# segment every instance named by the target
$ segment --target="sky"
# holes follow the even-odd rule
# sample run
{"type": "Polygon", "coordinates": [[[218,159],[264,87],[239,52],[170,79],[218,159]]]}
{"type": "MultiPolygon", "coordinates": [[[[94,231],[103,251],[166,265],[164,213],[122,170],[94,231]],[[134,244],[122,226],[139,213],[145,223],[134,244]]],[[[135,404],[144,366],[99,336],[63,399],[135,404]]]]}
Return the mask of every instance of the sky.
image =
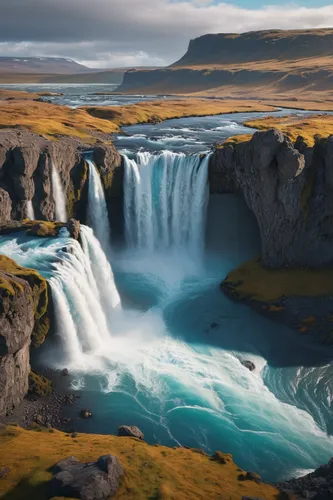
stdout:
{"type": "Polygon", "coordinates": [[[189,40],[207,33],[239,32],[267,29],[294,29],[328,27],[333,27],[333,2],[325,0],[296,0],[290,2],[281,0],[134,0],[1,0],[0,33],[0,56],[54,56],[71,58],[93,68],[103,68],[137,66],[160,66],[170,64],[180,58],[186,52],[189,40]]]}

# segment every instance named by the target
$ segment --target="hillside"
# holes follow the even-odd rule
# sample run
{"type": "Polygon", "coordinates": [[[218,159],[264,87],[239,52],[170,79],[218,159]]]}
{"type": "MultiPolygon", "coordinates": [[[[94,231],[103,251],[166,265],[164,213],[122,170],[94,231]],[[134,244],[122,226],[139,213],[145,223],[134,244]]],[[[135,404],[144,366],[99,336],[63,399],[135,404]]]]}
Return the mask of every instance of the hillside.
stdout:
{"type": "Polygon", "coordinates": [[[228,34],[206,35],[191,41],[187,53],[178,61],[168,68],[152,71],[132,71],[125,73],[123,83],[118,90],[128,92],[185,93],[209,93],[209,95],[243,96],[248,95],[256,96],[267,95],[272,96],[283,93],[290,97],[296,92],[326,92],[332,89],[333,75],[333,29],[324,29],[320,30],[288,31],[277,30],[254,32],[239,34],[228,34]]]}
{"type": "Polygon", "coordinates": [[[0,57],[0,74],[46,74],[68,74],[87,73],[93,70],[72,60],[73,59],[50,57],[0,57]]]}

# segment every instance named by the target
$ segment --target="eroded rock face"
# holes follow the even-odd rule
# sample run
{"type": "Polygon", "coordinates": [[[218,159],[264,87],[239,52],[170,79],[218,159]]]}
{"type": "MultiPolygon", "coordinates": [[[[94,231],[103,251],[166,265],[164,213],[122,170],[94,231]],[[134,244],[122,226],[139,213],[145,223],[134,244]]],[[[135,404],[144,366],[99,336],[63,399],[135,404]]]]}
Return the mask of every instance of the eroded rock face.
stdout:
{"type": "Polygon", "coordinates": [[[61,461],[56,464],[54,472],[55,474],[51,483],[51,492],[52,496],[78,498],[82,500],[106,500],[116,493],[119,485],[120,480],[124,473],[123,469],[117,457],[110,455],[101,456],[96,462],[83,463],[74,457],[70,457],[61,461]]]}
{"type": "Polygon", "coordinates": [[[47,312],[48,298],[46,281],[34,271],[20,267],[13,260],[0,255],[0,416],[9,413],[18,405],[28,392],[28,379],[30,371],[29,352],[31,341],[38,346],[43,341],[48,330],[48,319],[47,312]]]}
{"type": "Polygon", "coordinates": [[[250,141],[234,145],[227,145],[215,151],[211,158],[209,169],[211,189],[212,193],[237,193],[242,195],[250,209],[256,217],[261,235],[262,251],[262,261],[266,266],[274,268],[285,266],[302,266],[317,267],[333,263],[333,136],[325,140],[318,140],[313,149],[308,147],[302,138],[298,138],[294,146],[279,130],[269,130],[255,133],[250,141]]]}
{"type": "Polygon", "coordinates": [[[93,157],[100,171],[110,212],[111,223],[116,227],[115,232],[120,234],[122,230],[122,199],[123,181],[120,155],[112,145],[100,145],[93,147],[87,145],[76,139],[68,137],[61,138],[56,142],[47,140],[40,136],[25,131],[9,130],[1,130],[0,135],[0,225],[10,219],[19,220],[27,217],[27,202],[32,201],[36,219],[46,221],[56,220],[52,178],[53,169],[57,170],[67,202],[67,212],[68,218],[75,218],[84,223],[86,219],[86,214],[88,198],[88,169],[82,153],[87,149],[92,150],[93,157]],[[113,208],[109,207],[112,202],[113,208]]]}

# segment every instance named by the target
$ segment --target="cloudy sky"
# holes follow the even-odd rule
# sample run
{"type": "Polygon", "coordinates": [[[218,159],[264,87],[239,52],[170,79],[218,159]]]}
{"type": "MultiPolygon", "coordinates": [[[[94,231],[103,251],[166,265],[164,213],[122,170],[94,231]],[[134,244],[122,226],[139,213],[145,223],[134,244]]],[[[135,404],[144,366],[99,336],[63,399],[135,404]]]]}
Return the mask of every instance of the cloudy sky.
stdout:
{"type": "Polygon", "coordinates": [[[114,67],[140,65],[164,65],[174,62],[185,53],[189,40],[206,33],[230,32],[241,32],[262,29],[279,28],[283,29],[298,28],[333,27],[333,9],[332,0],[297,0],[292,2],[281,0],[231,0],[227,1],[213,0],[1,0],[0,33],[0,56],[62,56],[69,57],[92,67],[114,67]]]}

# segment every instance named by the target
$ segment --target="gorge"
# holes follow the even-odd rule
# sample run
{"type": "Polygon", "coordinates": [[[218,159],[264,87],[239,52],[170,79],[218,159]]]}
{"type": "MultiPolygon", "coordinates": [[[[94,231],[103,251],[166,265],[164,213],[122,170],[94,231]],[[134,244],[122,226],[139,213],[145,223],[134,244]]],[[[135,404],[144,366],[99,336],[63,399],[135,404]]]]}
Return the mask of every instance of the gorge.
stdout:
{"type": "MultiPolygon", "coordinates": [[[[231,270],[260,253],[267,267],[296,266],[320,267],[331,263],[331,235],[330,168],[332,161],[331,139],[318,139],[313,147],[300,140],[294,143],[277,131],[256,133],[250,140],[239,143],[228,143],[207,153],[186,154],[172,151],[119,154],[112,145],[98,144],[92,147],[77,140],[61,139],[53,143],[28,132],[1,132],[1,195],[2,199],[0,252],[16,260],[19,265],[36,269],[50,285],[54,320],[46,342],[34,354],[34,367],[43,373],[68,369],[70,376],[63,382],[80,393],[81,398],[63,412],[78,432],[114,433],[120,422],[138,425],[143,431],[148,442],[201,448],[211,454],[218,448],[230,453],[243,469],[258,471],[268,481],[284,480],[315,468],[330,459],[332,447],[331,386],[331,352],[235,302],[231,302],[220,292],[219,285],[231,270]],[[67,232],[75,223],[58,225],[51,222],[64,214],[64,198],[68,218],[81,220],[79,243],[67,232]],[[39,221],[27,226],[25,222],[13,223],[27,215],[30,200],[39,221]],[[83,407],[92,408],[93,418],[87,421],[76,418],[83,407]],[[251,373],[242,363],[250,359],[257,368],[251,373]]],[[[27,358],[22,380],[24,393],[29,370],[27,358]]],[[[308,308],[300,311],[299,321],[311,315],[308,308]]],[[[322,333],[311,324],[313,338],[318,339],[322,333]]]]}

